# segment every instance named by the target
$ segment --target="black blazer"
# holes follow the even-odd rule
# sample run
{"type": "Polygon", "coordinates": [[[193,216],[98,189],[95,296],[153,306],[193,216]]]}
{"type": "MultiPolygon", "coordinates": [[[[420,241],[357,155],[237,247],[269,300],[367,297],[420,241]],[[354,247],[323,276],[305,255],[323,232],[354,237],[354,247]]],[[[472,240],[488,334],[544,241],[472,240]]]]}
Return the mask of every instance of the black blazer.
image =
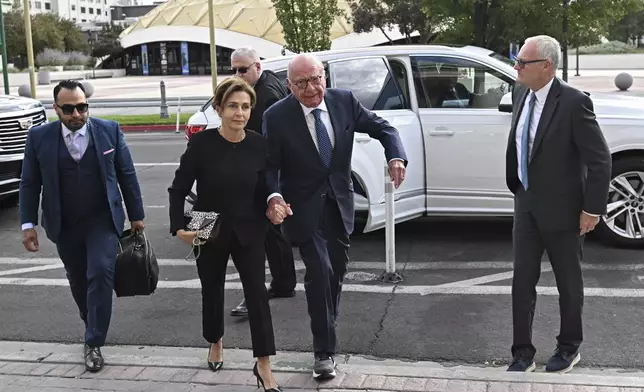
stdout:
{"type": "Polygon", "coordinates": [[[265,110],[288,95],[288,91],[284,85],[276,75],[275,73],[269,70],[263,70],[259,79],[254,86],[254,88],[256,95],[256,104],[252,111],[246,128],[257,133],[262,133],[262,118],[265,110]]]}
{"type": "MultiPolygon", "coordinates": [[[[555,77],[547,97],[534,140],[528,167],[529,188],[521,202],[522,207],[532,211],[542,229],[553,230],[578,229],[580,212],[600,215],[605,213],[607,206],[607,198],[611,173],[611,154],[593,111],[593,103],[590,97],[555,77]]],[[[517,126],[526,98],[531,91],[524,86],[516,85],[513,94],[513,115],[506,155],[506,180],[508,188],[515,194],[522,185],[519,179],[516,142],[517,126]]]]}
{"type": "Polygon", "coordinates": [[[305,120],[302,106],[292,94],[270,107],[264,114],[263,131],[268,141],[269,157],[267,177],[269,191],[282,194],[286,202],[291,204],[293,215],[285,219],[283,225],[285,233],[294,244],[308,239],[318,224],[320,214],[324,205],[324,197],[329,184],[332,188],[342,217],[346,233],[351,235],[354,225],[354,190],[351,178],[351,164],[354,136],[355,132],[366,133],[372,138],[379,140],[384,149],[386,159],[401,158],[407,166],[407,157],[397,130],[386,121],[364,107],[360,103],[350,90],[328,88],[324,98],[330,117],[335,138],[335,142],[330,169],[325,168],[305,120]]]}
{"type": "Polygon", "coordinates": [[[198,198],[194,207],[196,211],[213,211],[221,214],[221,236],[234,232],[242,245],[263,239],[269,222],[265,215],[268,193],[265,174],[267,155],[266,141],[261,135],[247,131],[245,139],[238,143],[231,143],[222,137],[217,128],[203,131],[193,135],[181,159],[172,184],[169,188],[170,231],[173,236],[180,229],[185,229],[184,209],[185,199],[196,180],[198,198]]]}

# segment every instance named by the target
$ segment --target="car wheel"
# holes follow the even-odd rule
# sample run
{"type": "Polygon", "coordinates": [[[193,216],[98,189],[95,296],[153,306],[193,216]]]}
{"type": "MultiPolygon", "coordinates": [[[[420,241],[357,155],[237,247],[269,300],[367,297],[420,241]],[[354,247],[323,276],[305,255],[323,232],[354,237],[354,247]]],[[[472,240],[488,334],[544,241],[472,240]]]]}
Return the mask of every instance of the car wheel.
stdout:
{"type": "Polygon", "coordinates": [[[607,213],[600,218],[600,222],[595,230],[602,240],[612,245],[624,247],[644,246],[644,158],[631,157],[617,160],[613,162],[610,186],[607,203],[607,213]]]}

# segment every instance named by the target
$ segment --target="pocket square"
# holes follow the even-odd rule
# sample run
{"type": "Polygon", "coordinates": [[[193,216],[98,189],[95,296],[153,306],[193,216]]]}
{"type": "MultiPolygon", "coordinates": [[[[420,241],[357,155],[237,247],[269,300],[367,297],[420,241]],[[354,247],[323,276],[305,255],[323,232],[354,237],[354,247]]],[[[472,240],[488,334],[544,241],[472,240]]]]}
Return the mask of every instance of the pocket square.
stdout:
{"type": "Polygon", "coordinates": [[[113,147],[112,149],[110,149],[104,152],[103,155],[106,155],[114,151],[113,147]]]}

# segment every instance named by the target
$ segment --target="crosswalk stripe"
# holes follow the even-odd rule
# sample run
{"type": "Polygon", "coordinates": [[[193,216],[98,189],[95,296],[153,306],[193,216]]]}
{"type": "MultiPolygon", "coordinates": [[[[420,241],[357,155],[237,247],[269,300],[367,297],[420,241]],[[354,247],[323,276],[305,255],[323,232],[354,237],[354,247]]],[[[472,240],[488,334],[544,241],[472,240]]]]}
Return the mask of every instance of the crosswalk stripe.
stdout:
{"type": "MultiPolygon", "coordinates": [[[[407,263],[397,262],[397,271],[438,270],[489,269],[503,269],[512,270],[514,264],[510,261],[434,261],[430,262],[411,262],[407,263]]],[[[623,262],[619,263],[605,262],[582,263],[582,270],[617,271],[637,271],[644,270],[644,263],[637,261],[631,262],[623,262]]],[[[55,257],[39,258],[0,257],[0,265],[46,265],[60,263],[60,259],[55,257]]],[[[351,261],[349,265],[349,269],[364,269],[385,270],[385,261],[351,261]]],[[[160,266],[196,266],[195,260],[161,258],[156,260],[160,266]]],[[[300,259],[295,261],[296,266],[301,268],[305,266],[300,259]]],[[[542,265],[542,269],[550,268],[551,264],[545,261],[542,265]]]]}

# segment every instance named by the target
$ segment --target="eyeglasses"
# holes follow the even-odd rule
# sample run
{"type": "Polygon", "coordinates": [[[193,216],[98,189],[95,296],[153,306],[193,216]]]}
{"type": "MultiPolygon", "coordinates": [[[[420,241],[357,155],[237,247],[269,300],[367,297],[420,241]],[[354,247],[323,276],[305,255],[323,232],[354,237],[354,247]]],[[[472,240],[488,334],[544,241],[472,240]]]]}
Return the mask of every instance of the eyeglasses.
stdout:
{"type": "Polygon", "coordinates": [[[250,66],[242,67],[231,67],[230,69],[232,73],[238,73],[243,74],[247,73],[250,68],[256,64],[258,63],[256,62],[254,62],[249,65],[250,66]]]}
{"type": "Polygon", "coordinates": [[[298,81],[291,81],[291,84],[292,83],[300,89],[306,89],[309,83],[309,82],[314,86],[321,85],[323,76],[321,75],[317,75],[319,76],[314,76],[309,78],[297,80],[298,81]]]}
{"type": "Polygon", "coordinates": [[[522,69],[524,69],[526,65],[539,62],[548,61],[545,59],[541,59],[531,60],[525,61],[517,58],[515,61],[515,65],[517,65],[522,69]]]}
{"type": "Polygon", "coordinates": [[[74,105],[70,104],[66,104],[59,106],[64,114],[67,115],[72,115],[75,109],[76,110],[81,114],[87,112],[89,106],[88,103],[81,103],[74,105]]]}

